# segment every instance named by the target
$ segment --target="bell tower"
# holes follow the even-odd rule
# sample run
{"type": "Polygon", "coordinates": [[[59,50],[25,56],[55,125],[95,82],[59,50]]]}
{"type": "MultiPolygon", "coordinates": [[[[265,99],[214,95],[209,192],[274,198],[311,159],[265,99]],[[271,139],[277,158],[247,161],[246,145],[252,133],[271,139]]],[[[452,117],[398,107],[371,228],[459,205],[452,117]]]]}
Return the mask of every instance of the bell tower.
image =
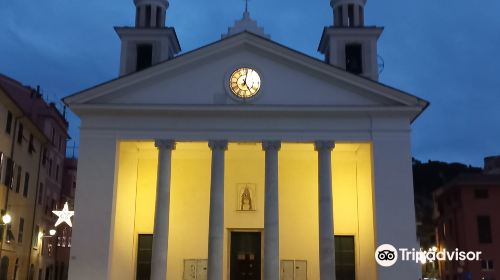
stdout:
{"type": "Polygon", "coordinates": [[[378,62],[377,42],[383,31],[383,27],[371,26],[365,26],[364,15],[366,0],[331,0],[330,4],[333,10],[334,19],[333,26],[325,27],[318,50],[325,55],[325,61],[330,64],[340,67],[351,73],[367,77],[378,82],[379,75],[378,70],[378,62]]]}
{"type": "Polygon", "coordinates": [[[136,7],[135,27],[115,27],[115,30],[120,38],[122,43],[121,47],[120,70],[120,76],[142,70],[151,66],[173,58],[181,50],[179,42],[174,28],[165,26],[166,16],[166,12],[169,6],[168,0],[133,0],[136,7]]]}

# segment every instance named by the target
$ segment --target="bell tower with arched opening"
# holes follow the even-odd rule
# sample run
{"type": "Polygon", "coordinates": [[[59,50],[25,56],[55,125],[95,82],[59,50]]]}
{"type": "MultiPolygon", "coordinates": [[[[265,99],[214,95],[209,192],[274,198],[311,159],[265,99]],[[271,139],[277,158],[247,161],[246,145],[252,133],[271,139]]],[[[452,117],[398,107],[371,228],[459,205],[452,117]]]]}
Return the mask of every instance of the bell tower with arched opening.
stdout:
{"type": "Polygon", "coordinates": [[[331,6],[333,10],[334,18],[334,22],[333,26],[325,27],[320,44],[319,51],[325,55],[325,61],[330,64],[340,67],[351,73],[367,77],[373,80],[378,80],[378,67],[377,42],[380,36],[383,31],[383,27],[371,26],[365,26],[365,20],[364,20],[366,0],[331,0],[331,6]]]}
{"type": "Polygon", "coordinates": [[[135,27],[114,27],[122,42],[120,64],[120,76],[142,70],[159,63],[173,58],[176,54],[180,52],[180,45],[174,28],[165,26],[166,16],[166,12],[169,6],[168,0],[134,0],[136,10],[135,27]]]}

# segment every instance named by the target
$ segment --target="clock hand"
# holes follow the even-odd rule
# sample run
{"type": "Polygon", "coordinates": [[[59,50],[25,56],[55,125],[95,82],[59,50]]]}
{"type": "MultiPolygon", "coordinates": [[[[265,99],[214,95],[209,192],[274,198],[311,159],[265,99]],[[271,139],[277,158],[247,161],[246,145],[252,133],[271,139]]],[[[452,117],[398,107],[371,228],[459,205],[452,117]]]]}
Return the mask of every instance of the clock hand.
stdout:
{"type": "Polygon", "coordinates": [[[242,76],[244,75],[240,76],[244,79],[243,80],[241,85],[242,87],[246,85],[246,81],[247,77],[246,75],[242,76]]]}
{"type": "Polygon", "coordinates": [[[245,84],[248,90],[251,91],[251,89],[253,86],[253,85],[255,82],[253,78],[254,77],[250,77],[250,74],[252,70],[248,69],[247,70],[247,75],[245,80],[245,84]],[[249,82],[249,77],[251,82],[252,82],[250,86],[249,82]]]}
{"type": "Polygon", "coordinates": [[[246,84],[246,78],[242,76],[242,77],[238,80],[242,82],[237,84],[239,85],[239,86],[242,90],[246,84]]]}

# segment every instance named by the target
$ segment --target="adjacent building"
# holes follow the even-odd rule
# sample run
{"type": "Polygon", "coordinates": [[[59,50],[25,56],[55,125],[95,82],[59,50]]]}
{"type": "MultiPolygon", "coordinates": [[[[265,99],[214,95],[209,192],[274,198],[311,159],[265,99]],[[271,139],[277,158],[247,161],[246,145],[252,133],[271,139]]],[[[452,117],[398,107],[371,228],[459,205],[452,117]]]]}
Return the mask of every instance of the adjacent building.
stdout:
{"type": "MultiPolygon", "coordinates": [[[[64,202],[71,201],[69,196],[63,196],[63,180],[65,176],[66,148],[68,123],[64,116],[53,103],[49,104],[43,100],[40,90],[25,86],[19,82],[4,75],[0,75],[0,114],[1,118],[0,145],[0,205],[3,219],[0,232],[0,279],[67,279],[68,257],[64,260],[56,257],[62,246],[57,238],[70,235],[64,231],[64,226],[54,227],[56,219],[52,211],[61,209],[64,202]]],[[[64,182],[72,188],[74,183],[64,182]]],[[[73,191],[67,194],[74,195],[73,191]]]]}
{"type": "Polygon", "coordinates": [[[439,268],[442,279],[480,279],[489,280],[500,279],[500,184],[500,156],[485,158],[484,174],[464,174],[434,192],[435,208],[435,218],[437,222],[436,234],[439,249],[453,250],[457,248],[462,251],[482,251],[481,260],[477,262],[439,262],[439,268]]]}
{"type": "Polygon", "coordinates": [[[63,99],[82,120],[78,171],[78,190],[69,275],[72,280],[103,279],[200,279],[222,280],[248,279],[395,280],[420,278],[420,266],[414,262],[399,262],[391,268],[378,267],[373,254],[379,245],[389,243],[402,248],[417,248],[410,139],[411,125],[429,104],[424,100],[378,82],[377,41],[384,28],[364,25],[365,0],[331,0],[331,6],[335,20],[324,31],[318,49],[326,58],[318,60],[277,43],[252,19],[248,11],[219,41],[179,56],[180,45],[174,28],[165,26],[166,11],[169,5],[167,0],[136,0],[136,27],[116,27],[122,43],[120,77],[63,99]]]}

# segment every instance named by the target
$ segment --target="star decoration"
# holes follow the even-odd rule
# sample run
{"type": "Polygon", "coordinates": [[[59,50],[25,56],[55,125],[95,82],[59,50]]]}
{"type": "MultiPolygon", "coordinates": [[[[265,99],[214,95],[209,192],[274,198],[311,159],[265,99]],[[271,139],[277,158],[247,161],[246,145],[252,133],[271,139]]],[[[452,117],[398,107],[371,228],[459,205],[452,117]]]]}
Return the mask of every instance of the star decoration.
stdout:
{"type": "Polygon", "coordinates": [[[68,204],[68,202],[67,201],[64,205],[63,209],[60,211],[55,211],[57,210],[52,211],[57,217],[58,215],[58,219],[56,222],[55,227],[64,222],[70,226],[71,228],[72,226],[71,218],[74,214],[74,211],[69,211],[68,204]]]}

